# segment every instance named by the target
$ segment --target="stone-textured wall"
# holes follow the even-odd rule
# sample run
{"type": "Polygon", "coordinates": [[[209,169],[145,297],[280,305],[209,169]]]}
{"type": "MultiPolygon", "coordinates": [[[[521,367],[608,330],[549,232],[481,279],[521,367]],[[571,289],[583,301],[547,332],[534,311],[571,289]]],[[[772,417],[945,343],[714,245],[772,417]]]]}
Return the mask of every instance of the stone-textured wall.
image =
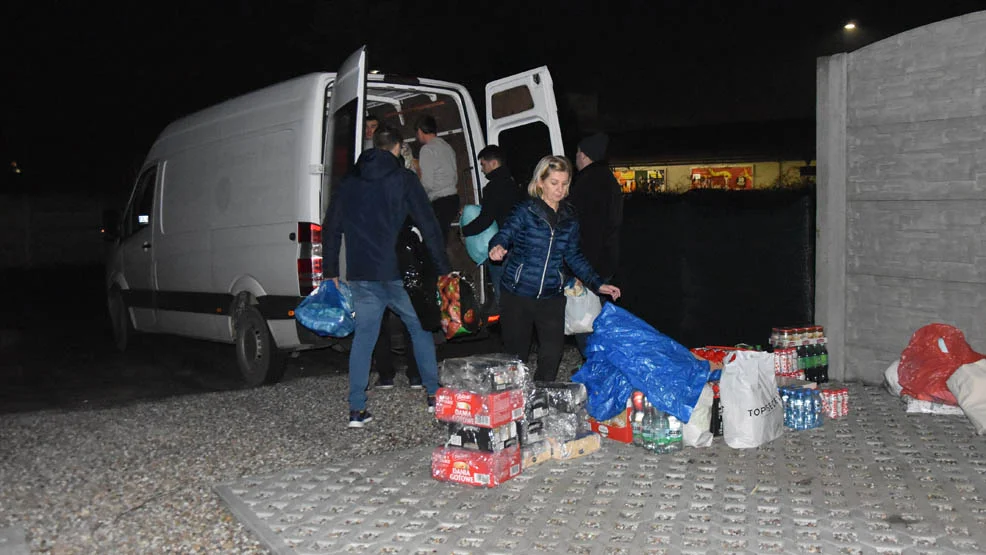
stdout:
{"type": "MultiPolygon", "coordinates": [[[[846,230],[844,247],[829,244],[829,249],[843,248],[845,263],[844,298],[845,377],[879,382],[886,366],[898,357],[915,329],[935,321],[954,325],[962,329],[973,348],[986,352],[986,10],[914,29],[849,54],[845,72],[845,196],[846,230]]],[[[837,293],[830,288],[824,302],[837,303],[837,293]]]]}

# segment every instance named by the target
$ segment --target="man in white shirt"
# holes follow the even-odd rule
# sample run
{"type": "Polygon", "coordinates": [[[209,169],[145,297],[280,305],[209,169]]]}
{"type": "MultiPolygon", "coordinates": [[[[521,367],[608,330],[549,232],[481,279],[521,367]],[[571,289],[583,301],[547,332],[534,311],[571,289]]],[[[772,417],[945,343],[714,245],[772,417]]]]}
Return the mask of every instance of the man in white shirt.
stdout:
{"type": "Polygon", "coordinates": [[[457,184],[458,177],[455,151],[445,140],[437,136],[438,128],[434,116],[426,115],[416,123],[416,137],[422,145],[419,156],[419,175],[440,225],[446,246],[452,222],[457,218],[460,206],[457,184]]]}

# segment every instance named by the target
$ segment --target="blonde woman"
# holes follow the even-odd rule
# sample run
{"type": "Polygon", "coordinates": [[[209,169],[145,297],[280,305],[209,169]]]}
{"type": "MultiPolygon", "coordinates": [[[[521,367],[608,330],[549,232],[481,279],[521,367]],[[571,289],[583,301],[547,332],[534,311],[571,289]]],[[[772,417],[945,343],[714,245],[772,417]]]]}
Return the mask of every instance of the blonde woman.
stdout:
{"type": "Polygon", "coordinates": [[[563,292],[566,268],[571,269],[584,284],[596,293],[618,299],[621,291],[613,285],[605,284],[583,255],[579,246],[579,226],[575,209],[566,200],[572,175],[572,165],[567,158],[560,156],[546,156],[540,161],[528,186],[529,198],[518,205],[498,233],[491,241],[490,260],[505,262],[501,284],[501,328],[506,351],[526,361],[529,352],[533,329],[537,331],[539,345],[537,369],[533,378],[537,381],[552,381],[556,379],[564,342],[564,317],[566,301],[563,292]]]}

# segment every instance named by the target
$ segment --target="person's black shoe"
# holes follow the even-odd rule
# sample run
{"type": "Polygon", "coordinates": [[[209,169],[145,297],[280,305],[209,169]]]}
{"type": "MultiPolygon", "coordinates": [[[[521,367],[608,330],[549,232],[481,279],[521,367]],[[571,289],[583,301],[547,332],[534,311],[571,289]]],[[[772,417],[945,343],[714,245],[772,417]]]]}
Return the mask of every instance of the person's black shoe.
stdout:
{"type": "Polygon", "coordinates": [[[391,377],[390,379],[384,378],[378,378],[375,388],[383,390],[390,389],[394,388],[394,381],[391,377]]]}
{"type": "Polygon", "coordinates": [[[423,389],[424,387],[420,378],[421,377],[417,378],[409,378],[409,387],[412,389],[423,389]]]}
{"type": "Polygon", "coordinates": [[[362,428],[367,423],[371,422],[373,419],[372,415],[367,410],[355,411],[350,410],[348,427],[353,428],[362,428]]]}

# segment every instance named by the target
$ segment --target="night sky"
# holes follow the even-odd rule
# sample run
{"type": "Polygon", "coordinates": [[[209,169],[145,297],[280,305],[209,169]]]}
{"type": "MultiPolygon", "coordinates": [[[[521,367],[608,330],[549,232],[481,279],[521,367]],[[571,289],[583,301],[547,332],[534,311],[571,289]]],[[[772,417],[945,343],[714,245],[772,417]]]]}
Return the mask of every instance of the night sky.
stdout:
{"type": "Polygon", "coordinates": [[[547,0],[483,2],[419,0],[393,1],[350,0],[192,3],[148,0],[111,7],[57,0],[7,1],[2,12],[4,67],[0,143],[6,187],[10,187],[8,161],[17,159],[33,190],[86,190],[117,193],[126,189],[156,134],[171,120],[239,94],[311,71],[333,71],[355,48],[367,43],[370,66],[383,72],[444,79],[465,84],[480,105],[485,81],[546,64],[553,73],[560,104],[566,93],[597,93],[599,113],[624,118],[626,127],[659,127],[814,117],[815,57],[852,49],[908,29],[985,8],[984,0],[922,2],[909,9],[899,2],[849,2],[637,1],[587,2],[547,0]],[[841,26],[852,18],[861,26],[853,36],[844,33],[841,26]]]}

